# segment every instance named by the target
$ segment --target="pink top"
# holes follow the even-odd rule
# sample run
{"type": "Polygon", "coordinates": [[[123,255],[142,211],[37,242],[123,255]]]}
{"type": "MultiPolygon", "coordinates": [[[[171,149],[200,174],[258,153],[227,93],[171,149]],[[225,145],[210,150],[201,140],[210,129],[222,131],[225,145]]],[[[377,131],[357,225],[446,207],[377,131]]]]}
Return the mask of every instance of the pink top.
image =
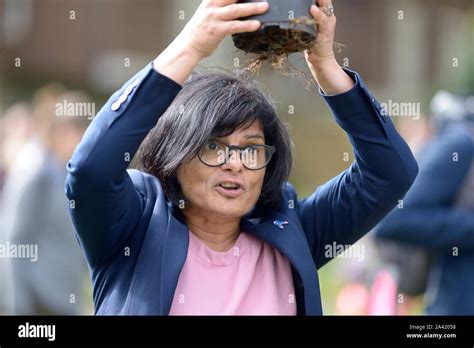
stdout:
{"type": "Polygon", "coordinates": [[[242,231],[233,247],[224,252],[218,252],[211,249],[190,231],[189,236],[189,247],[187,257],[180,275],[169,315],[296,315],[296,302],[290,264],[287,258],[279,252],[264,242],[242,231]]]}

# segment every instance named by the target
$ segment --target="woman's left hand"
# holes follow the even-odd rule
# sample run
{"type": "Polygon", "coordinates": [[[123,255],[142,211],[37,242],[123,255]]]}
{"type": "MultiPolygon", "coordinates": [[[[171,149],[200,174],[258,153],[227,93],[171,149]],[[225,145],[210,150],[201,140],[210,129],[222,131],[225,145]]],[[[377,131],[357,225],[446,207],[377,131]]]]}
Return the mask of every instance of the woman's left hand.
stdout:
{"type": "Polygon", "coordinates": [[[316,22],[318,31],[314,45],[309,49],[305,51],[306,62],[314,77],[323,91],[327,94],[337,94],[345,92],[349,90],[354,86],[354,82],[344,71],[338,64],[333,50],[336,24],[336,17],[334,14],[334,8],[331,0],[315,0],[317,5],[311,5],[310,12],[316,22]]]}
{"type": "Polygon", "coordinates": [[[310,12],[317,24],[318,33],[313,47],[305,51],[305,56],[307,63],[315,66],[319,66],[325,63],[332,63],[336,60],[333,48],[336,25],[336,16],[333,14],[329,16],[329,12],[325,13],[326,11],[330,11],[332,5],[331,0],[317,0],[318,5],[311,5],[310,12]]]}

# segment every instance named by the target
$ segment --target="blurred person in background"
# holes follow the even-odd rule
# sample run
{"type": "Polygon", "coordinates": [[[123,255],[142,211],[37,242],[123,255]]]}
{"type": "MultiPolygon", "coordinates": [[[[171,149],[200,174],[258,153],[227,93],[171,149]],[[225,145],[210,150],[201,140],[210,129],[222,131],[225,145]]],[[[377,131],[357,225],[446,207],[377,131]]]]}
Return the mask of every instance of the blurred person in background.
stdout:
{"type": "MultiPolygon", "coordinates": [[[[399,242],[399,241],[382,238],[378,238],[373,232],[369,235],[373,241],[378,260],[377,262],[380,274],[386,273],[396,282],[397,292],[391,299],[392,305],[395,305],[394,311],[397,315],[420,314],[423,306],[423,296],[426,290],[429,272],[431,265],[431,255],[424,248],[414,245],[399,242]]],[[[418,158],[426,145],[433,137],[436,133],[435,127],[430,117],[422,115],[415,122],[410,118],[403,118],[399,119],[398,128],[400,132],[413,152],[416,158],[418,158]]],[[[375,278],[372,290],[381,291],[386,291],[385,287],[376,286],[375,278]]],[[[387,279],[386,276],[381,279],[387,279]]]]}
{"type": "MultiPolygon", "coordinates": [[[[17,103],[8,108],[3,115],[0,116],[0,206],[0,245],[6,245],[6,235],[4,211],[3,205],[4,201],[4,185],[8,170],[12,167],[18,152],[22,147],[32,136],[32,111],[31,106],[27,103],[17,103]]],[[[0,314],[6,314],[8,311],[8,303],[11,303],[11,292],[9,287],[11,277],[8,258],[0,256],[0,314]]]]}
{"type": "Polygon", "coordinates": [[[66,162],[79,142],[88,123],[88,118],[80,115],[62,113],[58,115],[58,106],[68,105],[73,107],[88,102],[81,93],[66,92],[64,88],[58,85],[47,85],[36,93],[33,101],[35,134],[17,151],[14,161],[8,171],[3,192],[4,240],[15,247],[26,246],[37,250],[33,257],[10,257],[7,262],[11,277],[8,282],[9,296],[6,310],[10,314],[27,315],[32,314],[57,315],[80,314],[85,311],[83,299],[85,264],[76,240],[73,236],[73,228],[68,213],[68,202],[63,193],[63,185],[66,175],[66,162]]]}
{"type": "Polygon", "coordinates": [[[474,315],[474,140],[474,97],[462,97],[441,90],[434,97],[431,103],[434,123],[437,129],[436,134],[420,154],[420,173],[403,201],[403,207],[394,209],[376,228],[376,236],[382,240],[390,240],[418,250],[409,256],[405,253],[404,258],[409,259],[406,267],[400,270],[401,276],[416,269],[421,274],[403,287],[420,294],[426,288],[425,298],[426,313],[434,315],[474,315]]]}

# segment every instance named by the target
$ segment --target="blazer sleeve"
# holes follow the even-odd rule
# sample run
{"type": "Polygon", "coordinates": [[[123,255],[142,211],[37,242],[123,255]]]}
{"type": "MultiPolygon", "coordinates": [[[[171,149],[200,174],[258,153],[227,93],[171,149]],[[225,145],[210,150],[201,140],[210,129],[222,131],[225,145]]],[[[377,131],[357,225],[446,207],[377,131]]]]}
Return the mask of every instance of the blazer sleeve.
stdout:
{"type": "Polygon", "coordinates": [[[102,264],[118,251],[129,238],[143,211],[146,192],[140,191],[135,187],[127,171],[130,162],[143,140],[172,102],[182,87],[174,81],[155,71],[151,63],[121,87],[122,88],[113,94],[91,123],[67,165],[68,173],[65,184],[65,191],[69,201],[69,209],[79,242],[83,249],[87,260],[90,266],[102,264]]]}
{"type": "Polygon", "coordinates": [[[432,250],[438,250],[455,247],[473,249],[474,245],[474,214],[467,209],[453,207],[454,200],[458,192],[471,168],[474,154],[474,144],[468,135],[455,132],[443,134],[427,148],[420,164],[420,173],[413,186],[407,194],[402,209],[396,208],[377,226],[375,233],[376,237],[387,239],[432,250]],[[453,160],[455,155],[458,160],[453,160]]]}
{"type": "Polygon", "coordinates": [[[408,146],[397,132],[389,117],[384,115],[382,107],[371,94],[357,73],[346,70],[355,82],[355,86],[348,92],[332,96],[323,95],[337,122],[347,134],[354,151],[355,161],[347,170],[320,187],[309,197],[298,201],[298,214],[311,249],[316,266],[319,268],[336,256],[332,255],[326,257],[324,251],[326,246],[335,244],[348,247],[353,244],[376,225],[395,205],[405,194],[417,176],[418,166],[408,146]]]}

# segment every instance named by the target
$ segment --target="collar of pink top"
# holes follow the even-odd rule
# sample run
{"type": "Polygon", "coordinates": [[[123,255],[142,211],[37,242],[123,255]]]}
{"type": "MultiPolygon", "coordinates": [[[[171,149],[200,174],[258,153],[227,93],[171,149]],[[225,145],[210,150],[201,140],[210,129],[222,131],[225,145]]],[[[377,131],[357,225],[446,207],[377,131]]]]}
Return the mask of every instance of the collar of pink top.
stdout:
{"type": "Polygon", "coordinates": [[[213,250],[206,245],[200,238],[196,236],[193,232],[189,231],[189,250],[195,254],[199,258],[205,262],[212,265],[217,266],[227,266],[233,264],[245,251],[242,247],[243,241],[246,237],[244,232],[241,232],[236,241],[232,247],[226,251],[220,252],[213,250]]]}

